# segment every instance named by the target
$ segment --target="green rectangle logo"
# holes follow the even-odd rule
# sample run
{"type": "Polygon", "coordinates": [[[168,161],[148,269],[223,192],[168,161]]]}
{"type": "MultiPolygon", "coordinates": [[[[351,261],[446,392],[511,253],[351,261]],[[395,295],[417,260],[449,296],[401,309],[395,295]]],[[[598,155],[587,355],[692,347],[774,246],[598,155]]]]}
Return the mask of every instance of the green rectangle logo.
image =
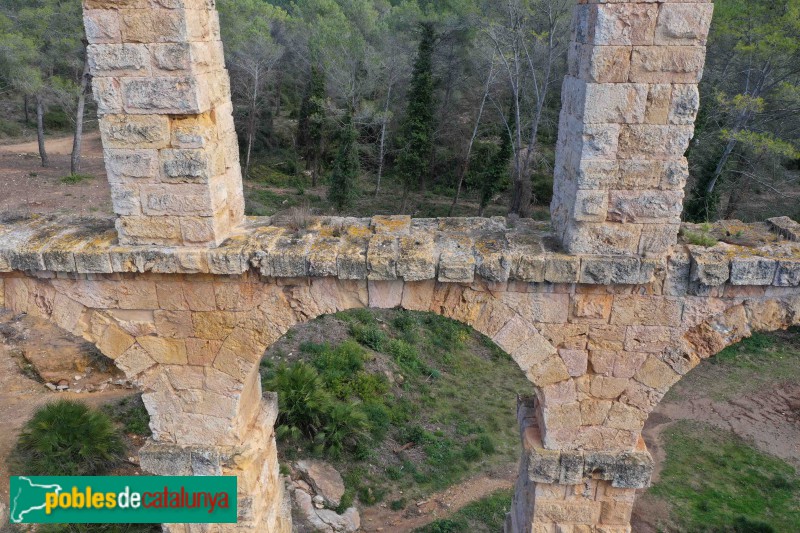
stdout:
{"type": "Polygon", "coordinates": [[[17,476],[10,479],[10,522],[23,524],[50,523],[237,523],[237,478],[233,476],[111,476],[99,477],[39,476],[17,476]]]}

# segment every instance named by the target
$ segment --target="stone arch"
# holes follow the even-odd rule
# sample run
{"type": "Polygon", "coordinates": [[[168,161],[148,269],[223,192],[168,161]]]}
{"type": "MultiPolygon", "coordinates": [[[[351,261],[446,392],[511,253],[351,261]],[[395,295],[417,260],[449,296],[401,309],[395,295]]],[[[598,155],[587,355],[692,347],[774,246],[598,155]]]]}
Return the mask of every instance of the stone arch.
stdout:
{"type": "Polygon", "coordinates": [[[800,324],[800,297],[796,296],[782,299],[765,299],[745,300],[734,305],[687,330],[680,339],[678,345],[665,350],[661,359],[674,373],[669,383],[652,408],[654,409],[663,396],[673,386],[703,361],[715,356],[727,348],[757,333],[767,333],[786,329],[800,324]]]}

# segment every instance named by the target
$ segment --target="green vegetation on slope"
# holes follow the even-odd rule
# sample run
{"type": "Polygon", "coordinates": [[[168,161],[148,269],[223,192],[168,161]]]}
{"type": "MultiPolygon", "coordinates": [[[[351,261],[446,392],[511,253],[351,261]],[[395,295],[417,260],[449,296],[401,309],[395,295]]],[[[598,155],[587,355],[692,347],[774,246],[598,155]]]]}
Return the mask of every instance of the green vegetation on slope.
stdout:
{"type": "Polygon", "coordinates": [[[409,502],[459,482],[470,474],[515,463],[520,449],[515,413],[516,395],[530,386],[510,357],[485,338],[465,326],[432,314],[401,311],[374,312],[361,310],[327,316],[312,322],[310,328],[292,332],[269,350],[262,364],[265,389],[279,392],[280,409],[277,431],[282,459],[290,461],[308,455],[327,458],[341,471],[348,489],[343,508],[355,497],[368,506],[387,499],[397,511],[409,502]],[[328,343],[309,342],[315,332],[328,343]]]}
{"type": "Polygon", "coordinates": [[[682,420],[664,432],[667,459],[659,482],[651,488],[651,493],[665,499],[671,504],[673,520],[677,522],[677,531],[711,532],[779,532],[800,531],[800,479],[793,467],[778,459],[760,452],[731,433],[697,423],[682,420]]]}
{"type": "Polygon", "coordinates": [[[513,495],[513,490],[500,490],[480,500],[471,503],[461,509],[448,518],[438,520],[416,530],[415,533],[496,533],[502,531],[506,515],[510,510],[510,505],[513,495]]]}

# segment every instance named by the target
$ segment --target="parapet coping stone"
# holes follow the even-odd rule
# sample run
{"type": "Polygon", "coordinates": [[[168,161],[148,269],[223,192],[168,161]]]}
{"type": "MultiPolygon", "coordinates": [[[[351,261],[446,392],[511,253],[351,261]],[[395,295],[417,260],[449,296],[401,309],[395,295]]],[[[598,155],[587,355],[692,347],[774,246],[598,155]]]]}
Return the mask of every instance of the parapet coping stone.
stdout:
{"type": "Polygon", "coordinates": [[[561,283],[647,285],[675,261],[690,261],[692,281],[711,287],[722,284],[800,286],[800,244],[770,233],[767,222],[756,226],[759,235],[772,235],[751,246],[739,246],[721,242],[709,248],[680,243],[668,257],[570,255],[561,252],[548,223],[524,219],[510,220],[503,217],[416,219],[406,216],[378,216],[370,218],[310,217],[297,221],[265,217],[248,217],[244,226],[218,248],[119,245],[113,219],[63,217],[52,215],[17,217],[0,215],[0,272],[48,272],[73,275],[134,273],[240,275],[253,271],[266,278],[335,277],[345,280],[416,281],[436,280],[445,283],[472,283],[477,276],[491,282],[561,283]]]}

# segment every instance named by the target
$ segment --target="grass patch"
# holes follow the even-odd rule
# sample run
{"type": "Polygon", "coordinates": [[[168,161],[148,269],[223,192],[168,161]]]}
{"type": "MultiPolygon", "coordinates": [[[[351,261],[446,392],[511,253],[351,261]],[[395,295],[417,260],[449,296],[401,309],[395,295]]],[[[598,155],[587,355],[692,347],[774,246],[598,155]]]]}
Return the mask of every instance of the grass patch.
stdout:
{"type": "Polygon", "coordinates": [[[90,175],[82,174],[71,174],[61,178],[60,181],[65,184],[72,185],[77,184],[94,179],[94,177],[90,175]]]}
{"type": "Polygon", "coordinates": [[[714,247],[719,242],[716,238],[709,234],[704,232],[695,232],[687,230],[682,230],[681,235],[687,244],[705,247],[714,247]]]}
{"type": "Polygon", "coordinates": [[[515,415],[516,396],[530,385],[511,358],[482,335],[459,323],[429,313],[357,310],[321,317],[272,345],[261,365],[264,389],[278,392],[280,407],[278,430],[281,457],[288,462],[310,456],[329,459],[343,475],[347,490],[344,500],[370,505],[384,501],[397,508],[454,484],[479,471],[517,462],[519,452],[518,433],[515,415]]]}
{"type": "Polygon", "coordinates": [[[503,530],[506,515],[510,510],[513,494],[513,490],[502,490],[493,493],[485,498],[471,503],[461,509],[448,518],[435,521],[421,528],[416,529],[414,533],[495,533],[503,530]]]}
{"type": "Polygon", "coordinates": [[[667,457],[660,481],[650,489],[652,494],[668,501],[672,507],[672,515],[678,531],[707,532],[777,532],[800,531],[800,479],[792,466],[778,459],[760,452],[733,434],[700,423],[681,421],[666,430],[664,436],[667,457]]]}
{"type": "Polygon", "coordinates": [[[113,421],[121,426],[125,433],[136,435],[142,437],[149,437],[151,433],[149,426],[149,415],[145,407],[140,394],[134,396],[122,399],[115,403],[105,405],[102,409],[113,421]]]}
{"type": "Polygon", "coordinates": [[[117,430],[108,416],[102,412],[94,410],[79,402],[65,400],[61,400],[42,406],[24,426],[11,458],[11,470],[22,475],[63,475],[80,476],[103,475],[117,465],[122,458],[125,447],[117,430]]]}

